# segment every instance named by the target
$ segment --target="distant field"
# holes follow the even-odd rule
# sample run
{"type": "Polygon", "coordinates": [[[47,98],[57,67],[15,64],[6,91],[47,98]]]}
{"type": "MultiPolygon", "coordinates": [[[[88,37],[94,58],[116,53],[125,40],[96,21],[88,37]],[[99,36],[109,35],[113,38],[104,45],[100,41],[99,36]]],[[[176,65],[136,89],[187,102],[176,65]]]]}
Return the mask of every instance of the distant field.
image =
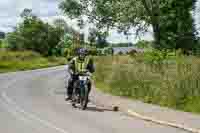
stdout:
{"type": "Polygon", "coordinates": [[[41,68],[50,67],[66,64],[66,62],[65,58],[50,57],[46,58],[36,53],[28,51],[22,52],[14,52],[2,50],[0,50],[0,73],[9,72],[17,71],[22,70],[29,70],[41,68]]]}
{"type": "Polygon", "coordinates": [[[166,62],[162,64],[144,63],[143,57],[116,56],[112,57],[98,57],[96,60],[96,71],[94,80],[97,87],[103,91],[115,95],[127,97],[133,99],[138,99],[147,103],[151,103],[172,108],[190,112],[200,113],[200,65],[200,59],[196,57],[186,57],[179,59],[174,59],[174,61],[166,62]]]}

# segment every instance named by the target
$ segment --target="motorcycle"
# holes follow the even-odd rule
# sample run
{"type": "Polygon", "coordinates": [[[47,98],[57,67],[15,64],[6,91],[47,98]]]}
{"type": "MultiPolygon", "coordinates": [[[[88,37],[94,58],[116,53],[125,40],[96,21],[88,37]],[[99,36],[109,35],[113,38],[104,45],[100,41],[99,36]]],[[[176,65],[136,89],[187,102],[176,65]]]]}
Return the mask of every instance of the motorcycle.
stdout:
{"type": "Polygon", "coordinates": [[[90,81],[90,74],[86,73],[84,74],[80,74],[78,75],[78,79],[74,84],[74,86],[72,96],[72,106],[75,107],[76,107],[76,104],[80,104],[82,110],[85,110],[87,108],[88,102],[89,93],[89,89],[88,85],[90,81]]]}

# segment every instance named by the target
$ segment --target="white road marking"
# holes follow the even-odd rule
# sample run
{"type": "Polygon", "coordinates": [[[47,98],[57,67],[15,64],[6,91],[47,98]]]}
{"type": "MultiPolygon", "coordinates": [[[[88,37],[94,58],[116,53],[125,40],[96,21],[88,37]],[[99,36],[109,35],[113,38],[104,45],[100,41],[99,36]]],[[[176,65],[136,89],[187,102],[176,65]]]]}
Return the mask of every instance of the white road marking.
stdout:
{"type": "Polygon", "coordinates": [[[51,128],[61,133],[70,133],[61,128],[57,127],[53,124],[47,121],[42,119],[35,115],[31,113],[29,113],[23,110],[21,107],[17,106],[17,105],[13,100],[9,98],[5,92],[1,92],[3,93],[1,95],[4,100],[9,104],[15,105],[16,109],[16,111],[17,111],[24,114],[25,115],[29,118],[33,120],[35,120],[39,122],[47,127],[51,128]]]}
{"type": "Polygon", "coordinates": [[[11,109],[12,108],[8,105],[9,104],[4,101],[0,99],[0,104],[2,104],[2,106],[6,108],[6,112],[7,110],[9,114],[10,113],[13,117],[18,118],[20,119],[18,120],[24,121],[24,122],[28,120],[22,117],[19,118],[19,112],[15,111],[17,110],[11,109]]]}
{"type": "Polygon", "coordinates": [[[6,110],[9,114],[10,113],[15,119],[25,122],[23,123],[29,125],[29,129],[35,132],[35,133],[39,131],[38,129],[34,128],[32,124],[34,121],[29,119],[24,116],[25,115],[20,112],[16,111],[17,110],[13,108],[13,106],[5,102],[4,100],[0,99],[0,104],[2,104],[2,105],[6,110]]]}

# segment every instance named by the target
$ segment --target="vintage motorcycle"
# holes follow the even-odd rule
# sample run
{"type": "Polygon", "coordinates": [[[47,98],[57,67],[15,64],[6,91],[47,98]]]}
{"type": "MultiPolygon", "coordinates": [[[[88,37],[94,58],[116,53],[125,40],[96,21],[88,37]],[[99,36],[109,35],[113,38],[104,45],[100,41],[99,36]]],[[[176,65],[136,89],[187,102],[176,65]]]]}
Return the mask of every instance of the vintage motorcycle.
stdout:
{"type": "Polygon", "coordinates": [[[88,84],[90,83],[90,79],[91,75],[90,74],[86,72],[87,73],[81,74],[78,75],[78,79],[74,82],[73,88],[72,99],[72,106],[75,107],[76,107],[77,104],[80,104],[82,110],[85,110],[87,108],[89,95],[89,90],[90,92],[88,84]]]}

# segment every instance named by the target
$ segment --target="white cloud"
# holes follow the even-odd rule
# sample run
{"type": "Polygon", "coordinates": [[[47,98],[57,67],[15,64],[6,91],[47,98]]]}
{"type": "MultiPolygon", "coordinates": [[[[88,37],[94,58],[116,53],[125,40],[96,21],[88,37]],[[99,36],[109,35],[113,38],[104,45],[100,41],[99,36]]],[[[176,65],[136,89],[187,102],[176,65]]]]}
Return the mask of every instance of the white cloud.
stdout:
{"type": "Polygon", "coordinates": [[[45,18],[57,15],[58,9],[57,4],[58,6],[58,1],[56,0],[5,0],[3,1],[4,0],[0,1],[0,30],[2,30],[6,32],[12,30],[11,26],[15,26],[16,24],[19,20],[20,14],[23,10],[25,8],[29,8],[33,10],[33,13],[40,17],[44,17],[45,18]]]}

